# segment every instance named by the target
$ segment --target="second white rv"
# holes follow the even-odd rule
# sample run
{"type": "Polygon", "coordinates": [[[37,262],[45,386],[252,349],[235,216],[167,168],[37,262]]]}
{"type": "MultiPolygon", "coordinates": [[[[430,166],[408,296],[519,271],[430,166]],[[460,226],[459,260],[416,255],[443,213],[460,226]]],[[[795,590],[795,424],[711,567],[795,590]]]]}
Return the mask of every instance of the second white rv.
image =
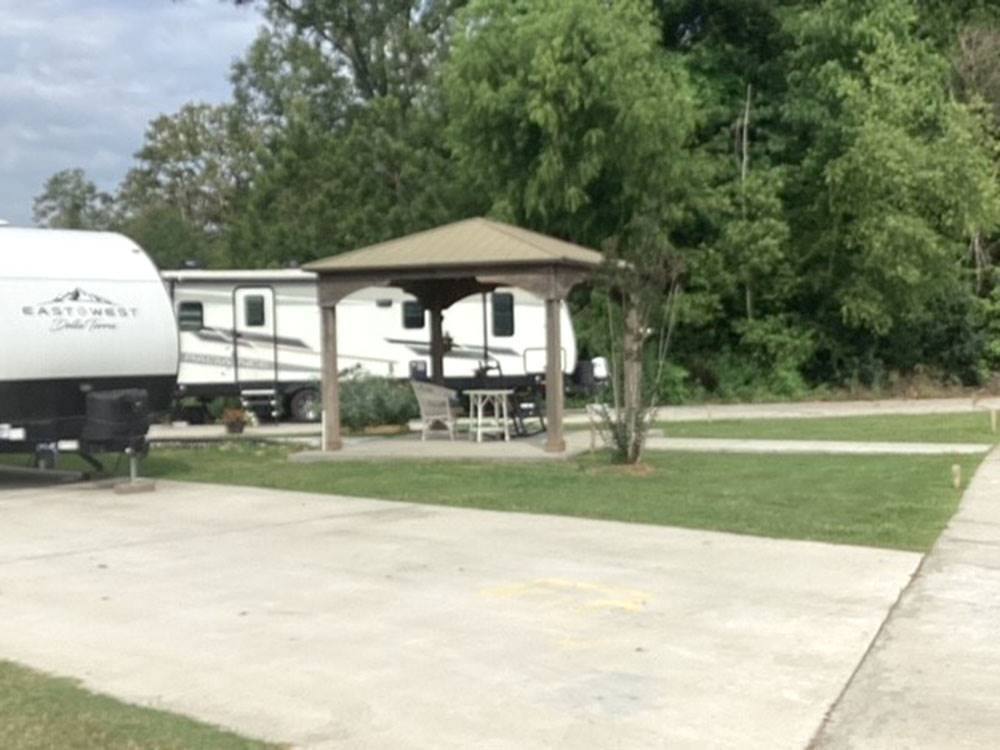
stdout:
{"type": "MultiPolygon", "coordinates": [[[[180,395],[206,399],[222,395],[240,396],[246,404],[261,406],[300,421],[315,421],[320,415],[321,341],[316,275],[302,270],[266,271],[222,271],[186,270],[162,272],[173,302],[180,332],[180,395]]],[[[506,387],[535,385],[545,369],[545,313],[543,300],[516,288],[500,288],[489,294],[468,296],[443,312],[446,349],[444,364],[445,383],[459,389],[475,386],[486,363],[492,378],[501,378],[506,387]]],[[[338,362],[342,370],[400,379],[425,378],[430,370],[430,318],[415,297],[396,288],[369,288],[352,294],[338,305],[338,362]]],[[[564,303],[561,316],[564,373],[573,374],[577,363],[576,344],[569,312],[564,303]]]]}

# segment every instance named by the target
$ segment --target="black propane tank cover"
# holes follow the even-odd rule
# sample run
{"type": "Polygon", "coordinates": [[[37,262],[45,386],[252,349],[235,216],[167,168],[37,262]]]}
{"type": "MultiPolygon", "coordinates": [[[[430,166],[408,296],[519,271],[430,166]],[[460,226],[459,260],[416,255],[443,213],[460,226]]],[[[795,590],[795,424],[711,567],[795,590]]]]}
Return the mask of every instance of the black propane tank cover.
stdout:
{"type": "Polygon", "coordinates": [[[147,391],[143,389],[119,389],[121,390],[92,391],[86,395],[86,416],[82,436],[83,441],[92,444],[102,444],[110,447],[127,445],[136,439],[144,437],[149,429],[149,400],[147,391]]]}

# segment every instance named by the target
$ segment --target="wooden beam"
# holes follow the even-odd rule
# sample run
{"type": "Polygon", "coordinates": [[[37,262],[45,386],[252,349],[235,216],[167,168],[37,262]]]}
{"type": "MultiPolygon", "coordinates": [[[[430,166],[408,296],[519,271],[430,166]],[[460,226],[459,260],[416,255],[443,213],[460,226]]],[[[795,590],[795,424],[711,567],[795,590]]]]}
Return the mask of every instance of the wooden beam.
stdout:
{"type": "Polygon", "coordinates": [[[585,280],[593,274],[593,268],[557,262],[550,264],[503,264],[412,268],[408,269],[337,272],[318,272],[318,300],[321,305],[337,304],[350,294],[364,288],[394,286],[405,289],[419,298],[429,307],[432,299],[439,299],[444,310],[459,299],[476,293],[493,290],[498,286],[511,286],[521,288],[543,299],[554,297],[565,298],[573,286],[585,280]]]}
{"type": "Polygon", "coordinates": [[[342,449],[339,396],[339,375],[337,351],[336,305],[321,307],[322,329],[322,394],[323,416],[323,434],[322,447],[324,451],[333,451],[342,449]]]}
{"type": "Polygon", "coordinates": [[[492,291],[496,286],[480,284],[475,278],[460,278],[460,279],[426,280],[393,282],[394,286],[401,288],[417,297],[426,309],[431,309],[439,306],[443,311],[459,300],[475,294],[492,291]]]}
{"type": "Polygon", "coordinates": [[[563,432],[563,418],[564,406],[561,334],[561,299],[546,299],[546,350],[547,358],[546,381],[546,405],[547,439],[545,448],[546,452],[564,452],[566,448],[563,432]]]}
{"type": "Polygon", "coordinates": [[[429,308],[431,323],[431,339],[430,343],[431,359],[431,381],[439,385],[444,385],[444,374],[443,370],[444,352],[443,332],[442,328],[443,320],[442,308],[438,305],[429,308]]]}
{"type": "Polygon", "coordinates": [[[359,290],[371,287],[384,287],[389,285],[391,281],[389,277],[372,275],[348,277],[344,278],[332,275],[322,275],[318,277],[317,290],[318,303],[322,306],[337,304],[349,295],[359,290]]]}
{"type": "Polygon", "coordinates": [[[530,269],[512,269],[501,271],[494,271],[477,275],[478,281],[483,284],[491,284],[495,286],[510,286],[523,289],[543,299],[556,298],[565,299],[573,287],[593,276],[593,269],[583,269],[555,264],[550,266],[541,266],[530,269]]]}

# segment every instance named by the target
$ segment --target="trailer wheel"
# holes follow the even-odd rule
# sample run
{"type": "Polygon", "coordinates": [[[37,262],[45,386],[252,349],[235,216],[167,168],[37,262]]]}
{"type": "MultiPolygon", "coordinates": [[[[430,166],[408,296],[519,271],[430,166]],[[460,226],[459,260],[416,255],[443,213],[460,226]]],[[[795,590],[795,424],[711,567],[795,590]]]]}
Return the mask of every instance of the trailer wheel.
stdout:
{"type": "Polygon", "coordinates": [[[210,415],[204,401],[200,401],[196,404],[191,404],[180,406],[175,409],[174,416],[190,425],[197,425],[209,423],[210,415]]]}
{"type": "Polygon", "coordinates": [[[320,420],[322,411],[322,403],[319,391],[314,388],[308,387],[295,392],[289,402],[289,410],[292,420],[296,422],[316,422],[320,420]]]}

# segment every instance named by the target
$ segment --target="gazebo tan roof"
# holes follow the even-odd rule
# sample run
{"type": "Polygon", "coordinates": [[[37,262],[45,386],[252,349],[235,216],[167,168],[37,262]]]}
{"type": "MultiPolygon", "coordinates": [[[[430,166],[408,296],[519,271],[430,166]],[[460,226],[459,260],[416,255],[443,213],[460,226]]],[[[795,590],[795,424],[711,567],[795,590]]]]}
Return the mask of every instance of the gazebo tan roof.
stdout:
{"type": "Polygon", "coordinates": [[[307,264],[304,269],[321,273],[405,269],[420,267],[453,267],[561,264],[594,267],[603,261],[601,253],[571,243],[508,224],[480,217],[457,222],[407,236],[383,242],[307,264]]]}

